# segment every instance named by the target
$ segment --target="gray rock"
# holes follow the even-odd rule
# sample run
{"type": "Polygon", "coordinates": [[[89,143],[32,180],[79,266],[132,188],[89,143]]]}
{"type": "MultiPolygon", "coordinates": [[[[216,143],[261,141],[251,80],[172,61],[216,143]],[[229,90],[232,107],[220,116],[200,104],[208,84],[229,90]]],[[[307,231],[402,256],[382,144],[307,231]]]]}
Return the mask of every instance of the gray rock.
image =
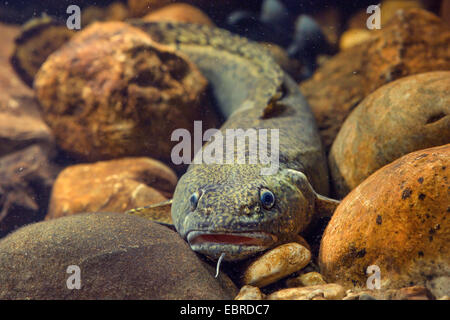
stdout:
{"type": "Polygon", "coordinates": [[[143,218],[122,214],[100,213],[89,213],[70,216],[30,225],[22,228],[0,241],[0,299],[233,299],[237,293],[237,288],[222,272],[220,280],[214,279],[214,269],[200,260],[182,239],[173,231],[143,218]],[[72,280],[76,273],[67,273],[67,268],[72,265],[79,266],[81,289],[68,289],[67,283],[76,284],[72,280]]]}

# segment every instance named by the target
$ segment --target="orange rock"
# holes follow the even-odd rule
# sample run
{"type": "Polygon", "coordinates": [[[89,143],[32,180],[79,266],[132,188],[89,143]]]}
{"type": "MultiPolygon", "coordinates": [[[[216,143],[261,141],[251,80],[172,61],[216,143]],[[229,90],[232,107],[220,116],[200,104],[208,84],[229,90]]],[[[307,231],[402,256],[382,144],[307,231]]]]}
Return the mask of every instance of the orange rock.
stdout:
{"type": "Polygon", "coordinates": [[[172,131],[182,127],[193,133],[194,120],[203,120],[203,130],[215,126],[216,115],[210,107],[207,92],[208,83],[196,66],[184,56],[169,48],[155,42],[144,32],[125,23],[119,22],[93,23],[79,32],[65,45],[49,57],[39,71],[35,79],[35,89],[38,100],[42,107],[44,119],[52,130],[59,147],[81,161],[97,161],[132,156],[146,156],[159,159],[171,164],[171,149],[179,142],[171,141],[172,131]],[[208,125],[212,120],[214,124],[208,125]]]}
{"type": "Polygon", "coordinates": [[[413,152],[378,170],[346,196],[336,210],[323,235],[319,256],[320,271],[327,281],[340,283],[345,286],[365,288],[369,276],[365,273],[369,266],[374,265],[380,267],[380,282],[382,290],[415,285],[426,285],[434,279],[448,275],[450,271],[450,224],[448,217],[450,210],[449,178],[450,162],[450,144],[413,152]]]}
{"type": "Polygon", "coordinates": [[[141,17],[150,12],[154,10],[156,10],[174,2],[174,0],[129,0],[127,1],[130,12],[133,17],[141,17]]]}
{"type": "Polygon", "coordinates": [[[397,12],[398,10],[414,8],[425,8],[420,0],[384,0],[381,4],[381,27],[383,28],[384,24],[388,22],[397,12]]]}
{"type": "Polygon", "coordinates": [[[337,284],[331,283],[333,284],[327,284],[304,287],[283,289],[275,292],[267,296],[267,300],[340,300],[345,297],[345,291],[343,287],[337,284]]]}
{"type": "Polygon", "coordinates": [[[177,178],[173,171],[158,161],[147,158],[127,158],[116,160],[99,162],[92,164],[83,164],[70,166],[61,172],[54,183],[48,212],[46,219],[56,218],[83,212],[124,212],[130,209],[164,201],[170,198],[177,182],[177,178]]]}
{"type": "Polygon", "coordinates": [[[366,41],[369,40],[373,33],[369,30],[360,28],[362,29],[350,29],[344,32],[341,37],[339,42],[339,46],[341,50],[345,50],[349,48],[353,47],[366,41]]]}
{"type": "Polygon", "coordinates": [[[249,285],[244,285],[240,290],[238,294],[234,299],[235,300],[263,300],[264,296],[261,292],[258,287],[254,287],[249,285]]]}
{"type": "Polygon", "coordinates": [[[383,86],[364,99],[347,118],[337,136],[332,146],[329,157],[330,168],[336,194],[341,198],[379,168],[410,152],[427,148],[447,144],[450,140],[450,98],[449,92],[450,84],[450,71],[445,71],[420,74],[404,78],[383,86]]]}
{"type": "Polygon", "coordinates": [[[116,20],[122,21],[128,18],[129,14],[129,11],[127,5],[126,7],[123,3],[117,2],[115,2],[111,4],[106,8],[106,16],[107,20],[111,20],[118,21],[116,20]]]}
{"type": "Polygon", "coordinates": [[[68,29],[66,25],[47,16],[32,19],[22,26],[20,34],[15,39],[15,46],[13,54],[11,56],[10,61],[16,73],[29,87],[33,87],[33,81],[36,74],[41,66],[46,60],[50,54],[59,48],[71,38],[76,33],[72,30],[68,29]]]}
{"type": "Polygon", "coordinates": [[[385,84],[406,76],[436,70],[450,70],[450,51],[448,47],[450,40],[450,32],[438,17],[424,10],[418,9],[411,9],[398,12],[380,31],[372,31],[373,35],[370,40],[341,52],[335,56],[318,69],[311,79],[300,83],[301,90],[308,101],[317,120],[321,135],[327,150],[329,149],[343,122],[352,109],[369,94],[385,84]]]}
{"type": "Polygon", "coordinates": [[[275,282],[280,279],[292,273],[300,270],[306,266],[311,260],[311,252],[303,246],[297,243],[287,243],[270,250],[263,255],[252,262],[245,272],[243,278],[243,284],[259,287],[263,287],[275,282]]]}
{"type": "Polygon", "coordinates": [[[208,16],[199,9],[193,6],[187,4],[181,3],[175,3],[177,4],[172,4],[151,12],[144,17],[143,16],[143,20],[150,21],[163,21],[180,22],[202,24],[212,26],[214,26],[214,24],[208,16]]]}

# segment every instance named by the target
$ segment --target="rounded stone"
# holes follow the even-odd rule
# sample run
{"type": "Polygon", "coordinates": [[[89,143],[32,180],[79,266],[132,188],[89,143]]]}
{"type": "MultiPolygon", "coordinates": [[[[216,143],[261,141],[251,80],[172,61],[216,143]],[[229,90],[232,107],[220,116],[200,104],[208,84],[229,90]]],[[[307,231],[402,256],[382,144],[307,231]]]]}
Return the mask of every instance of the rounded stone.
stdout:
{"type": "Polygon", "coordinates": [[[167,228],[142,218],[122,214],[94,213],[70,216],[30,225],[22,228],[0,241],[0,299],[232,299],[236,296],[237,290],[229,278],[222,274],[214,280],[214,268],[202,262],[182,239],[174,232],[167,228]],[[80,289],[68,289],[78,282],[75,281],[79,275],[80,289]]]}
{"type": "Polygon", "coordinates": [[[306,266],[311,260],[311,252],[303,246],[297,243],[288,243],[274,248],[252,262],[245,272],[243,278],[244,285],[246,284],[258,287],[263,287],[272,283],[292,273],[300,270],[306,266]]]}
{"type": "Polygon", "coordinates": [[[184,56],[167,47],[155,42],[144,32],[125,23],[119,22],[93,23],[78,33],[67,43],[48,58],[35,77],[35,91],[43,112],[44,119],[52,130],[60,148],[79,160],[86,161],[95,161],[134,156],[146,156],[158,159],[172,165],[171,151],[178,141],[171,141],[171,135],[177,128],[184,128],[192,134],[195,120],[202,120],[204,130],[216,124],[216,114],[210,106],[207,91],[208,82],[195,65],[184,56]]]}
{"type": "MultiPolygon", "coordinates": [[[[348,287],[365,288],[369,279],[367,272],[369,266],[378,266],[380,273],[380,285],[382,290],[415,285],[429,285],[434,279],[450,275],[450,221],[448,217],[450,210],[449,178],[450,160],[450,144],[442,146],[431,148],[410,153],[378,170],[347,195],[337,208],[323,235],[319,256],[320,271],[327,281],[339,283],[348,287]]],[[[441,290],[441,294],[447,294],[450,290],[449,286],[446,290],[441,290]]]]}
{"type": "Polygon", "coordinates": [[[244,285],[240,290],[238,294],[235,298],[235,300],[263,300],[264,297],[259,288],[257,287],[252,286],[248,285],[244,285]]]}
{"type": "Polygon", "coordinates": [[[162,202],[171,197],[176,185],[177,177],[172,170],[160,162],[149,158],[124,158],[115,160],[102,161],[91,164],[80,164],[67,167],[59,174],[53,186],[48,212],[46,219],[56,218],[68,215],[86,212],[124,212],[130,209],[162,202]]]}
{"type": "Polygon", "coordinates": [[[309,272],[302,274],[295,278],[289,279],[286,280],[286,284],[290,287],[303,287],[319,285],[326,284],[321,274],[317,272],[309,272]]]}
{"type": "Polygon", "coordinates": [[[358,29],[354,28],[356,29],[350,29],[346,31],[342,34],[339,42],[339,46],[341,50],[345,50],[349,48],[353,47],[366,41],[370,39],[372,35],[371,31],[366,29],[358,29]]]}
{"type": "Polygon", "coordinates": [[[197,8],[191,5],[183,3],[175,3],[151,12],[142,18],[144,20],[152,22],[163,21],[177,22],[190,23],[201,24],[210,26],[214,26],[214,24],[208,16],[204,12],[197,8]]]}
{"type": "Polygon", "coordinates": [[[450,31],[438,17],[427,11],[419,9],[398,10],[393,18],[379,30],[373,30],[370,39],[356,46],[343,50],[319,67],[311,78],[300,83],[300,88],[315,115],[325,148],[328,152],[343,122],[353,109],[367,96],[385,84],[406,76],[427,72],[450,69],[450,52],[447,47],[450,40],[450,31]]]}
{"type": "Polygon", "coordinates": [[[420,74],[400,79],[394,82],[381,87],[363,100],[347,118],[339,132],[332,146],[329,157],[330,169],[336,194],[340,197],[344,196],[376,170],[406,154],[414,151],[445,144],[450,141],[450,71],[440,71],[420,74]]]}
{"type": "Polygon", "coordinates": [[[267,296],[267,300],[319,300],[316,298],[321,298],[327,300],[342,300],[345,296],[345,291],[343,287],[337,284],[331,283],[329,284],[319,285],[313,286],[294,288],[283,289],[275,292],[267,296]]]}

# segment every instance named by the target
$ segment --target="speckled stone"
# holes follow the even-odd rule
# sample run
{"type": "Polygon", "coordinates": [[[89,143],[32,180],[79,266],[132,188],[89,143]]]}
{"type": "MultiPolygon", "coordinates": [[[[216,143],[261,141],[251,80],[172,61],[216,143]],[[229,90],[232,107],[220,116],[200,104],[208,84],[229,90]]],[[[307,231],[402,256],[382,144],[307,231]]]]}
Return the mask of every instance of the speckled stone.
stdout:
{"type": "Polygon", "coordinates": [[[450,144],[442,146],[421,150],[408,154],[378,170],[347,195],[337,208],[323,235],[319,257],[320,272],[328,282],[336,282],[348,287],[365,287],[369,276],[366,272],[368,266],[375,265],[380,268],[380,283],[383,290],[414,285],[424,285],[436,278],[450,274],[450,220],[448,216],[450,209],[450,195],[448,191],[450,187],[450,144]]]}
{"type": "Polygon", "coordinates": [[[317,272],[309,272],[299,275],[298,277],[286,280],[286,284],[290,287],[298,287],[302,286],[305,287],[310,286],[321,285],[326,284],[321,274],[317,272]]]}
{"type": "Polygon", "coordinates": [[[79,32],[59,50],[53,53],[41,67],[35,79],[35,91],[43,112],[43,118],[52,130],[59,147],[77,159],[84,161],[99,161],[134,156],[146,156],[158,159],[172,165],[171,150],[179,142],[170,140],[173,131],[181,127],[193,133],[194,120],[203,120],[203,130],[215,126],[216,114],[210,107],[207,92],[208,82],[195,65],[184,56],[171,49],[155,42],[144,32],[125,23],[119,22],[93,23],[79,32]]]}
{"type": "Polygon", "coordinates": [[[235,298],[235,300],[263,300],[264,297],[258,287],[256,287],[248,285],[244,285],[240,290],[238,294],[235,298]]]}
{"type": "Polygon", "coordinates": [[[252,262],[245,272],[243,278],[243,283],[258,287],[263,287],[276,281],[288,275],[305,267],[311,261],[311,254],[309,250],[303,246],[297,243],[288,243],[275,248],[266,253],[252,262]]]}
{"type": "Polygon", "coordinates": [[[325,300],[341,300],[345,295],[345,291],[343,287],[337,284],[333,283],[329,284],[304,287],[283,289],[275,292],[267,296],[267,300],[317,300],[317,298],[321,298],[325,300]]]}
{"type": "Polygon", "coordinates": [[[372,35],[371,31],[367,29],[358,29],[354,28],[356,29],[350,29],[346,31],[342,34],[340,39],[339,42],[339,46],[341,50],[345,50],[349,48],[353,47],[366,41],[370,39],[372,35]]]}
{"type": "Polygon", "coordinates": [[[433,71],[450,69],[450,52],[447,47],[450,40],[450,31],[438,17],[429,12],[420,9],[398,10],[394,17],[379,30],[373,30],[371,39],[361,44],[340,52],[321,66],[310,79],[301,83],[300,88],[308,101],[317,120],[319,129],[326,149],[328,151],[345,119],[354,108],[368,95],[385,84],[406,76],[433,71]]]}
{"type": "Polygon", "coordinates": [[[440,71],[420,74],[403,78],[381,87],[362,101],[349,116],[344,123],[335,140],[330,151],[329,162],[335,192],[339,197],[343,197],[376,170],[406,154],[414,151],[445,144],[450,142],[450,71],[440,71]]]}

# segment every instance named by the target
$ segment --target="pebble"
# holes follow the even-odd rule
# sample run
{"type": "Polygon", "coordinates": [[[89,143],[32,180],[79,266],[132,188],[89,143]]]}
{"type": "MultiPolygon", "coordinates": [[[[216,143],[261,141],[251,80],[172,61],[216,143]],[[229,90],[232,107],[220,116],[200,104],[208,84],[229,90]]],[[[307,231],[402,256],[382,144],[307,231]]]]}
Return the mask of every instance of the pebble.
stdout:
{"type": "Polygon", "coordinates": [[[244,285],[241,289],[237,296],[236,296],[234,300],[262,300],[265,298],[258,287],[256,287],[248,285],[244,285]]]}
{"type": "Polygon", "coordinates": [[[422,286],[414,286],[410,287],[407,287],[399,289],[396,293],[395,299],[402,300],[430,300],[434,299],[433,296],[430,291],[426,288],[422,286]]]}
{"type": "Polygon", "coordinates": [[[286,284],[290,287],[296,287],[303,286],[305,287],[310,286],[321,285],[326,284],[321,274],[317,272],[310,272],[302,274],[301,275],[295,278],[289,279],[286,280],[286,284]]]}
{"type": "Polygon", "coordinates": [[[34,83],[36,96],[42,108],[43,118],[51,129],[60,148],[77,160],[88,162],[121,158],[143,156],[158,159],[174,166],[171,157],[172,148],[179,142],[170,140],[175,129],[183,128],[192,133],[195,120],[203,121],[201,129],[206,130],[216,125],[217,115],[210,107],[207,80],[187,57],[179,55],[176,51],[153,41],[147,33],[122,22],[98,22],[90,25],[79,32],[65,45],[49,57],[38,71],[34,83]]]}
{"type": "Polygon", "coordinates": [[[250,265],[244,273],[243,280],[244,284],[247,284],[258,287],[263,287],[275,282],[284,277],[305,267],[311,261],[311,252],[303,246],[297,243],[289,243],[276,247],[255,260],[250,265]]]}
{"type": "MultiPolygon", "coordinates": [[[[368,278],[368,266],[375,266],[373,270],[379,269],[381,290],[385,290],[414,285],[424,286],[431,281],[448,275],[450,268],[450,248],[448,244],[450,225],[450,219],[447,218],[449,210],[450,164],[450,144],[412,152],[389,164],[372,174],[345,197],[335,211],[323,235],[319,255],[320,273],[331,282],[336,282],[348,287],[366,287],[368,278]]],[[[443,282],[440,294],[447,294],[450,290],[449,282],[443,282]]]]}
{"type": "Polygon", "coordinates": [[[377,300],[376,298],[371,295],[370,295],[366,293],[363,293],[359,295],[359,300],[377,300]]]}
{"type": "Polygon", "coordinates": [[[338,197],[342,198],[374,172],[404,155],[417,150],[443,145],[450,142],[450,97],[449,93],[450,83],[450,71],[434,71],[406,77],[383,86],[365,98],[353,111],[344,122],[332,146],[329,157],[329,165],[335,190],[338,197]]]}
{"type": "Polygon", "coordinates": [[[339,42],[339,46],[341,50],[345,50],[352,47],[360,44],[366,41],[371,38],[372,32],[366,29],[349,29],[342,34],[339,42]]]}
{"type": "MultiPolygon", "coordinates": [[[[177,176],[173,171],[161,162],[148,158],[140,157],[138,158],[127,158],[105,161],[101,161],[91,164],[80,164],[66,167],[58,176],[53,186],[48,213],[46,218],[50,219],[83,212],[124,212],[130,209],[141,207],[165,201],[171,197],[177,182],[177,176]]],[[[157,220],[171,223],[171,216],[167,214],[157,220]]]]}
{"type": "Polygon", "coordinates": [[[345,289],[341,286],[337,284],[332,283],[332,284],[319,285],[307,287],[292,288],[284,289],[275,292],[267,296],[267,300],[310,300],[315,298],[320,297],[327,300],[340,300],[344,298],[345,294],[345,289]]]}

